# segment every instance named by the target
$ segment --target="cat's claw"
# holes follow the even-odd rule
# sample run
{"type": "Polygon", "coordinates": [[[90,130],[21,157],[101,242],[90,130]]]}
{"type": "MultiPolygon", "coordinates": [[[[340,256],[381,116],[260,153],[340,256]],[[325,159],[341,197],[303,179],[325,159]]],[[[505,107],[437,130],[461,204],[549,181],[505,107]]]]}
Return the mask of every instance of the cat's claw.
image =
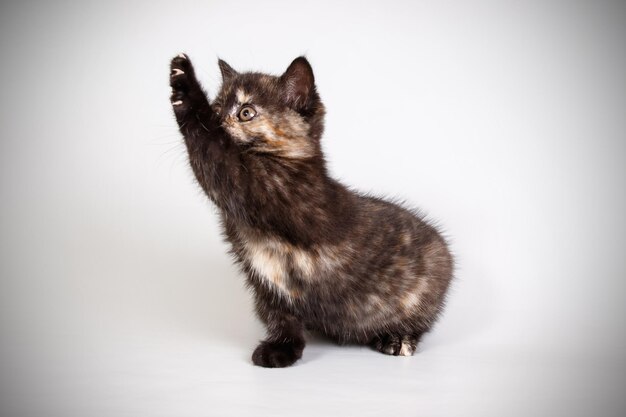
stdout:
{"type": "Polygon", "coordinates": [[[198,107],[198,101],[206,100],[196,79],[192,64],[186,55],[182,53],[171,59],[170,72],[170,84],[172,91],[170,98],[171,103],[175,110],[176,114],[180,116],[185,115],[189,108],[198,107]]]}

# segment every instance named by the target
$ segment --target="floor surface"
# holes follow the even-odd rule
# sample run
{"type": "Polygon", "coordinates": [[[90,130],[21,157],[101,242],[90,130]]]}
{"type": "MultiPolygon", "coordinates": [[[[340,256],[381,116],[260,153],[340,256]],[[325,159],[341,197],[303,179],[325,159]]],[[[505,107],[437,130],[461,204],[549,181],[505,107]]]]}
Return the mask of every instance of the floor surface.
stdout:
{"type": "Polygon", "coordinates": [[[3,2],[0,6],[0,285],[0,417],[410,416],[491,417],[626,417],[626,93],[626,5],[618,1],[325,1],[51,1],[3,2]],[[301,361],[289,369],[263,369],[252,366],[249,356],[265,332],[253,314],[251,299],[222,242],[216,212],[195,183],[169,101],[169,59],[182,51],[188,54],[211,98],[220,86],[218,56],[237,69],[281,74],[293,59],[304,53],[313,66],[316,84],[327,111],[322,145],[331,175],[357,190],[400,199],[423,210],[445,230],[456,258],[456,275],[443,317],[412,357],[390,357],[359,346],[342,346],[311,336],[301,361]]]}

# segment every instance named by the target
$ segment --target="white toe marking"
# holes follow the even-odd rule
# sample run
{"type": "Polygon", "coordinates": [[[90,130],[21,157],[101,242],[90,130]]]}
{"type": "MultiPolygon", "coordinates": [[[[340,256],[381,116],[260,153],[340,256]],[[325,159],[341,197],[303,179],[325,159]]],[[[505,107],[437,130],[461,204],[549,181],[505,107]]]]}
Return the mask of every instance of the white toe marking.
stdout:
{"type": "Polygon", "coordinates": [[[180,100],[173,102],[172,105],[177,106],[181,105],[184,103],[180,100]]]}
{"type": "Polygon", "coordinates": [[[180,58],[187,59],[187,56],[183,53],[181,53],[177,56],[180,58]]]}
{"type": "Polygon", "coordinates": [[[182,70],[175,68],[173,70],[172,68],[173,75],[180,75],[185,73],[182,70]]]}
{"type": "Polygon", "coordinates": [[[404,356],[412,356],[413,352],[413,350],[411,346],[408,342],[404,342],[403,340],[401,347],[399,354],[399,355],[404,356]]]}

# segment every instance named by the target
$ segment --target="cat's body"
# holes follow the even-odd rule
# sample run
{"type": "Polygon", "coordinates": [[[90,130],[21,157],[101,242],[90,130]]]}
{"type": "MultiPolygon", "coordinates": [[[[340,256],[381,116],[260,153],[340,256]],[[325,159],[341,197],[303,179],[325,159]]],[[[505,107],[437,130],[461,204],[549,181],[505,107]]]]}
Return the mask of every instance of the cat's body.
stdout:
{"type": "Polygon", "coordinates": [[[255,295],[257,312],[267,327],[269,337],[258,346],[253,355],[254,364],[270,367],[288,366],[301,357],[304,346],[303,329],[317,330],[341,342],[371,344],[382,352],[397,355],[412,355],[422,334],[430,329],[440,312],[452,272],[452,259],[445,242],[438,232],[418,215],[393,203],[353,192],[328,176],[320,145],[323,123],[324,109],[315,88],[312,70],[304,58],[297,58],[280,78],[254,73],[239,74],[220,60],[223,78],[222,90],[211,105],[198,83],[188,58],[182,54],[172,60],[172,104],[187,146],[193,171],[204,190],[219,208],[225,236],[255,295]]]}

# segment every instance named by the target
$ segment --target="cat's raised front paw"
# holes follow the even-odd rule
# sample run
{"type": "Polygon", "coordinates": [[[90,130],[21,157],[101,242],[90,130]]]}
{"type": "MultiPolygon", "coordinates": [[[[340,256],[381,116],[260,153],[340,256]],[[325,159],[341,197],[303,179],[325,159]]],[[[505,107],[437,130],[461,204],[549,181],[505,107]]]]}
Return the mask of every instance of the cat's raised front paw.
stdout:
{"type": "Polygon", "coordinates": [[[172,59],[170,66],[170,85],[172,88],[172,93],[170,99],[173,106],[176,111],[180,110],[190,105],[190,98],[192,98],[194,91],[199,89],[199,86],[196,80],[192,64],[186,55],[182,53],[172,59]]]}
{"type": "Polygon", "coordinates": [[[263,341],[256,348],[252,356],[252,360],[255,365],[265,367],[272,368],[287,367],[291,365],[301,358],[303,349],[303,345],[291,342],[282,343],[263,341]]]}

